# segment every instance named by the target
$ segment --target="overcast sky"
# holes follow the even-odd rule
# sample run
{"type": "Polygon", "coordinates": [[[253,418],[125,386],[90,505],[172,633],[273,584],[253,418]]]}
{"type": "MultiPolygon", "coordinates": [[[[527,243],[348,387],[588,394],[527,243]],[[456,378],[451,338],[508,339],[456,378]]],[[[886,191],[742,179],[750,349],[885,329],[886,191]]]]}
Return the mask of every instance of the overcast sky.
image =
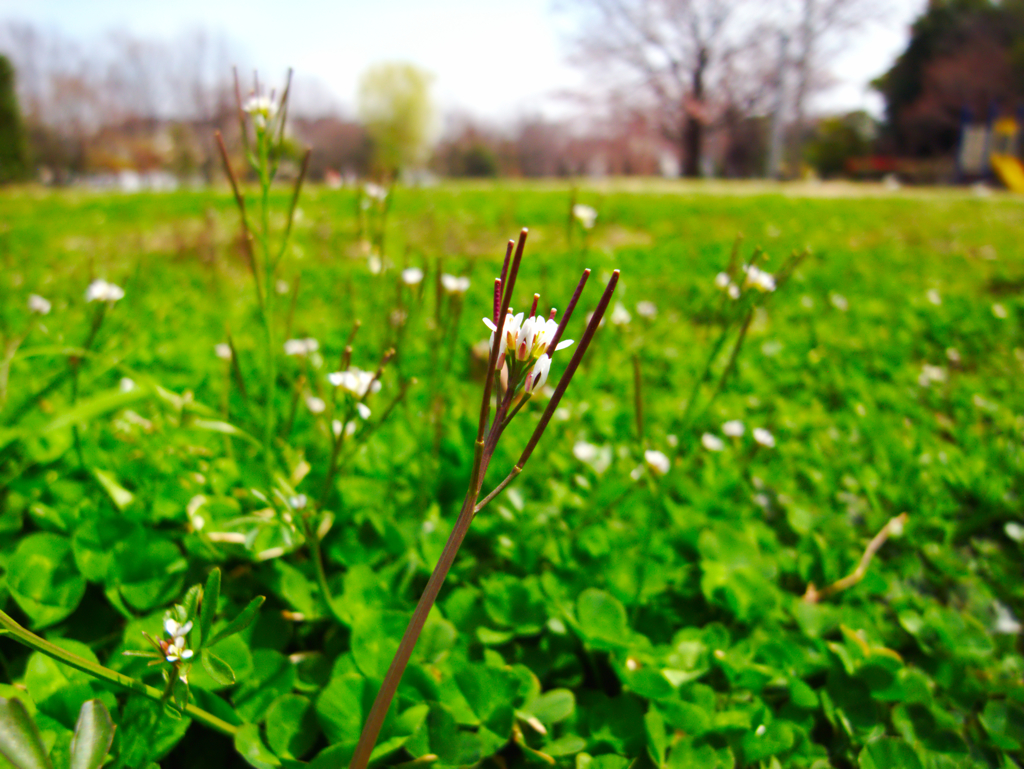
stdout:
{"type": "MultiPolygon", "coordinates": [[[[198,27],[225,35],[250,63],[273,75],[293,66],[299,75],[316,77],[345,107],[353,107],[359,75],[372,63],[394,60],[410,61],[435,74],[435,95],[445,111],[458,110],[495,121],[538,112],[560,114],[558,93],[583,86],[582,75],[567,64],[565,41],[573,20],[567,13],[557,11],[552,0],[378,0],[369,3],[350,0],[172,0],[0,0],[0,20],[26,21],[88,42],[111,30],[125,30],[139,37],[169,38],[186,29],[198,27]]],[[[882,103],[866,84],[889,67],[906,42],[909,22],[924,9],[926,0],[891,0],[887,18],[869,27],[831,67],[838,85],[819,97],[816,106],[824,112],[865,107],[879,115],[882,103]]]]}

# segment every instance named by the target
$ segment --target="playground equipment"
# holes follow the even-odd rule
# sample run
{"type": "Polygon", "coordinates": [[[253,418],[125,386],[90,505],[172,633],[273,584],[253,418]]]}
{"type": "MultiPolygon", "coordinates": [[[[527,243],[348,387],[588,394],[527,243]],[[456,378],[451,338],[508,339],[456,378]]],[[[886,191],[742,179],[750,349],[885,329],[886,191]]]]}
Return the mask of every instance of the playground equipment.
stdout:
{"type": "Polygon", "coordinates": [[[1007,188],[1015,192],[1024,193],[1024,166],[1020,158],[1021,123],[1015,117],[1004,117],[993,119],[987,124],[972,124],[965,110],[965,117],[962,123],[960,144],[957,159],[957,170],[961,180],[986,178],[994,172],[1007,188]]]}

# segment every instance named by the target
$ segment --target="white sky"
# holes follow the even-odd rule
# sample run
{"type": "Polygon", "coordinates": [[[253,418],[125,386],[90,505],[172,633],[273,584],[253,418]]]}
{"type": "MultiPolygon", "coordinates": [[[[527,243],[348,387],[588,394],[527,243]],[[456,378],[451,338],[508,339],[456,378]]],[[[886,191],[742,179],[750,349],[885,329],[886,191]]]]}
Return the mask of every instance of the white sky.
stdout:
{"type": "MultiPolygon", "coordinates": [[[[354,105],[357,82],[362,72],[372,63],[394,60],[410,61],[435,74],[434,93],[444,111],[459,110],[494,122],[540,112],[554,116],[563,112],[557,93],[586,86],[582,75],[565,62],[565,39],[572,18],[555,10],[551,0],[418,0],[381,0],[358,2],[351,0],[172,0],[0,0],[0,20],[26,21],[87,42],[111,30],[125,30],[144,38],[169,38],[186,29],[198,27],[223,34],[270,80],[293,65],[299,77],[316,77],[347,107],[354,105]]],[[[925,7],[926,0],[889,0],[887,18],[870,26],[831,67],[838,84],[816,102],[819,110],[838,111],[864,107],[879,115],[882,103],[866,84],[888,68],[906,43],[909,23],[925,7]]]]}

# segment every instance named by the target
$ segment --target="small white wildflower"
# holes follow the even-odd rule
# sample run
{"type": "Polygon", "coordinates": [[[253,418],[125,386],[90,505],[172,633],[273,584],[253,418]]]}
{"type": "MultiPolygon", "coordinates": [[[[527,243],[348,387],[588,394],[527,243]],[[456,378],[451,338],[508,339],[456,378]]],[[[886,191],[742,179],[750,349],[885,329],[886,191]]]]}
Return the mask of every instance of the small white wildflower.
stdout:
{"type": "Polygon", "coordinates": [[[284,351],[287,356],[304,356],[316,352],[319,348],[319,342],[314,338],[305,338],[301,339],[293,339],[287,340],[284,344],[284,351]]]}
{"type": "Polygon", "coordinates": [[[333,386],[342,388],[358,398],[362,398],[369,393],[377,393],[381,388],[381,383],[372,372],[364,371],[357,368],[352,368],[347,371],[328,373],[328,380],[333,386]]]}
{"type": "Polygon", "coordinates": [[[532,393],[533,391],[543,387],[547,380],[550,371],[551,359],[547,354],[543,354],[537,361],[532,370],[528,373],[525,381],[524,388],[526,393],[532,393]]]}
{"type": "Polygon", "coordinates": [[[136,383],[131,379],[127,377],[123,377],[119,382],[119,388],[120,392],[125,393],[133,391],[136,387],[136,383]]]}
{"type": "Polygon", "coordinates": [[[745,430],[744,424],[739,420],[730,420],[722,425],[722,431],[726,436],[735,438],[740,437],[744,434],[745,430]]]}
{"type": "Polygon", "coordinates": [[[725,290],[730,286],[731,282],[729,274],[723,271],[718,273],[715,277],[714,282],[715,286],[721,290],[725,290]]]}
{"type": "Polygon", "coordinates": [[[219,343],[215,345],[214,350],[217,357],[223,360],[232,360],[232,351],[230,345],[226,343],[219,343]]]}
{"type": "Polygon", "coordinates": [[[1006,523],[1004,527],[1004,531],[1009,538],[1019,543],[1024,543],[1024,526],[1016,522],[1012,521],[1006,523]]]}
{"type": "Polygon", "coordinates": [[[832,293],[830,296],[830,301],[835,308],[843,312],[847,312],[849,305],[848,300],[843,296],[837,293],[832,293]]]}
{"type": "Polygon", "coordinates": [[[705,432],[701,438],[701,442],[705,449],[714,452],[719,452],[725,449],[725,445],[721,438],[713,434],[705,432]]]}
{"type": "Polygon", "coordinates": [[[658,476],[663,476],[669,472],[671,465],[671,461],[664,453],[654,450],[648,450],[644,452],[644,459],[648,467],[658,476]]]}
{"type": "Polygon", "coordinates": [[[311,413],[315,414],[319,414],[324,412],[326,408],[326,404],[324,400],[315,396],[308,396],[306,399],[306,404],[311,413]]]}
{"type": "Polygon", "coordinates": [[[334,419],[331,424],[332,432],[335,438],[337,438],[341,436],[344,425],[340,420],[334,419]]]}
{"type": "Polygon", "coordinates": [[[370,408],[363,403],[357,403],[356,408],[359,415],[364,421],[370,418],[372,412],[371,412],[370,408]]]}
{"type": "Polygon", "coordinates": [[[355,420],[351,420],[345,424],[345,433],[346,437],[350,437],[356,433],[358,426],[355,420]]]}
{"type": "Polygon", "coordinates": [[[760,724],[755,731],[755,735],[759,737],[763,736],[767,730],[765,724],[760,724]]]}
{"type": "Polygon", "coordinates": [[[458,277],[448,274],[441,274],[441,281],[442,287],[446,294],[451,295],[461,295],[466,293],[470,286],[470,278],[463,276],[458,277]]]}
{"type": "Polygon", "coordinates": [[[409,286],[417,285],[422,282],[424,275],[423,271],[415,266],[402,270],[401,277],[402,282],[409,286]]]}
{"type": "Polygon", "coordinates": [[[244,111],[250,114],[254,122],[258,128],[264,128],[269,120],[276,114],[277,106],[268,96],[252,94],[246,101],[243,107],[244,111]]]}
{"type": "Polygon", "coordinates": [[[940,293],[935,289],[929,289],[926,293],[926,297],[929,302],[934,305],[938,306],[942,304],[942,299],[940,293]]]}
{"type": "Polygon", "coordinates": [[[961,356],[957,348],[949,347],[946,351],[947,358],[952,364],[957,365],[961,363],[961,356]]]}
{"type": "Polygon", "coordinates": [[[753,436],[756,442],[761,445],[768,448],[773,448],[775,445],[775,438],[769,431],[763,428],[755,428],[753,431],[753,436]]]}
{"type": "Polygon", "coordinates": [[[670,434],[666,436],[667,442],[670,447],[675,448],[678,446],[678,437],[674,434],[670,434]]]}
{"type": "Polygon", "coordinates": [[[380,256],[374,253],[368,257],[368,266],[370,273],[376,275],[381,273],[383,269],[383,262],[380,256]]]}
{"type": "Polygon", "coordinates": [[[921,373],[918,378],[919,385],[923,387],[929,387],[932,382],[939,383],[946,381],[947,377],[946,370],[939,366],[935,366],[928,364],[924,364],[921,373]]]}
{"type": "Polygon", "coordinates": [[[996,318],[1001,319],[1006,319],[1008,316],[1008,312],[1006,308],[1003,304],[999,303],[994,303],[992,306],[992,313],[996,318]]]}
{"type": "Polygon", "coordinates": [[[580,222],[584,229],[592,229],[595,224],[598,213],[594,208],[583,204],[574,204],[572,211],[573,217],[580,222]]]}
{"type": "Polygon", "coordinates": [[[746,275],[744,282],[745,287],[752,286],[763,292],[773,292],[776,288],[775,280],[773,275],[752,265],[744,265],[743,270],[746,275]]]}
{"type": "Polygon", "coordinates": [[[377,201],[382,202],[386,199],[388,192],[386,188],[372,182],[367,182],[364,186],[363,190],[365,195],[369,198],[377,201]]]}
{"type": "Polygon", "coordinates": [[[299,494],[289,497],[287,501],[290,507],[294,510],[301,510],[305,508],[308,502],[308,497],[304,494],[299,494]]]}
{"type": "Polygon", "coordinates": [[[119,301],[125,295],[123,289],[116,285],[101,279],[97,279],[92,282],[87,289],[85,297],[87,302],[102,301],[112,303],[119,301]]]}
{"type": "Polygon", "coordinates": [[[741,290],[739,286],[731,283],[727,288],[727,293],[730,298],[734,300],[738,300],[741,295],[741,290]]]}
{"type": "Polygon", "coordinates": [[[1016,634],[1022,631],[1022,625],[1014,616],[1008,607],[998,601],[994,601],[994,607],[996,615],[995,632],[1003,634],[1016,634]]]}
{"type": "Polygon", "coordinates": [[[42,315],[46,315],[50,313],[52,306],[50,302],[42,296],[35,294],[30,294],[28,298],[28,307],[31,312],[42,315]]]}
{"type": "Polygon", "coordinates": [[[589,463],[598,457],[599,447],[585,441],[579,441],[573,445],[572,451],[575,458],[582,462],[589,463]]]}
{"type": "Polygon", "coordinates": [[[657,306],[652,302],[644,300],[637,303],[636,308],[637,315],[650,319],[656,317],[657,313],[657,306]]]}
{"type": "Polygon", "coordinates": [[[617,302],[611,314],[610,319],[612,324],[621,326],[629,324],[633,318],[621,302],[617,302]]]}
{"type": "Polygon", "coordinates": [[[182,625],[172,618],[166,618],[164,622],[164,629],[167,635],[174,639],[181,638],[189,633],[193,626],[191,621],[187,622],[182,625]]]}
{"type": "Polygon", "coordinates": [[[275,289],[278,295],[284,295],[288,294],[290,290],[290,286],[288,282],[284,280],[280,279],[275,282],[275,289]]]}

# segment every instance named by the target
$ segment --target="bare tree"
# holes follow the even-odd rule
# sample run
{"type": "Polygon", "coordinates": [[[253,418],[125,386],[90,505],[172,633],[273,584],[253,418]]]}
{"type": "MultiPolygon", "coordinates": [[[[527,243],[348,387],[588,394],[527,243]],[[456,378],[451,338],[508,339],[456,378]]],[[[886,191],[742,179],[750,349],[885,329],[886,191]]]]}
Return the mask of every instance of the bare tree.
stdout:
{"type": "Polygon", "coordinates": [[[641,88],[658,117],[663,135],[679,147],[683,174],[690,177],[699,175],[705,125],[709,119],[707,96],[718,88],[723,62],[733,54],[750,16],[741,12],[746,0],[575,0],[574,5],[581,13],[581,25],[573,41],[575,61],[615,84],[641,88]]]}

